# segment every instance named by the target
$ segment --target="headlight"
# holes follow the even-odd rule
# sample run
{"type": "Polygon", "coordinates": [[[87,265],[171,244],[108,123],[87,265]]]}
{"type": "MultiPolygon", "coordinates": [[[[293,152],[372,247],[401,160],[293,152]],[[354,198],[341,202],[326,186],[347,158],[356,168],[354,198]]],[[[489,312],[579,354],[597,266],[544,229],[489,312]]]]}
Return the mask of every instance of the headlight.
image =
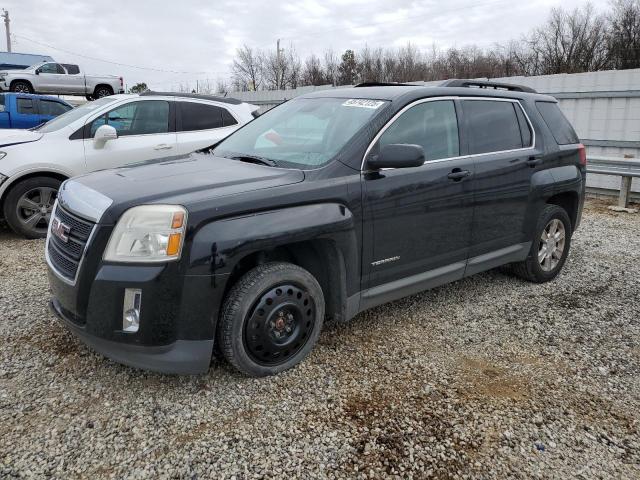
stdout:
{"type": "Polygon", "coordinates": [[[104,256],[104,261],[125,262],[164,262],[179,259],[181,253],[187,221],[187,212],[184,207],[172,205],[144,205],[131,208],[122,215],[110,237],[104,256]]]}

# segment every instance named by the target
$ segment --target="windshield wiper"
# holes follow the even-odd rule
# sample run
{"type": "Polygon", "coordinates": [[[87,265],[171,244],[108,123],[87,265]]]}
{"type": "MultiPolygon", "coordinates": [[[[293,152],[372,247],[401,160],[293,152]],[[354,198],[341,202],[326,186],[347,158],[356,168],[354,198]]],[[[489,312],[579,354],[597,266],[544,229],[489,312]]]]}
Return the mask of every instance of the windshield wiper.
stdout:
{"type": "Polygon", "coordinates": [[[279,164],[274,160],[258,156],[243,154],[242,155],[238,155],[230,157],[231,159],[238,160],[249,163],[260,164],[275,167],[279,164]]]}

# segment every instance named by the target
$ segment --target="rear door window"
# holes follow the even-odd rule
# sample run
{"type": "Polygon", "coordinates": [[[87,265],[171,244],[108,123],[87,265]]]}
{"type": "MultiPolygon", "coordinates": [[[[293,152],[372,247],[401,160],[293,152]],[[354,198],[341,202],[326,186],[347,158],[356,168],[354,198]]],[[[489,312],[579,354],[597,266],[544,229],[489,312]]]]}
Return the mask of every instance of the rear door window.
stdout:
{"type": "Polygon", "coordinates": [[[459,156],[459,143],[458,124],[454,102],[450,100],[440,100],[421,103],[407,110],[381,135],[379,142],[381,147],[392,144],[415,144],[423,147],[426,161],[459,156]]]}
{"type": "Polygon", "coordinates": [[[559,145],[574,144],[579,143],[579,139],[575,131],[560,109],[557,103],[553,102],[545,102],[537,101],[536,106],[556,141],[559,145]]]}
{"type": "Polygon", "coordinates": [[[181,116],[181,125],[178,131],[193,131],[213,129],[231,125],[237,123],[227,110],[218,106],[208,104],[192,102],[178,102],[181,116]]]}
{"type": "Polygon", "coordinates": [[[66,112],[72,108],[68,106],[59,102],[48,100],[40,99],[40,114],[50,116],[57,116],[62,114],[66,112]]]}
{"type": "Polygon", "coordinates": [[[33,100],[29,98],[17,98],[17,112],[20,114],[32,114],[36,113],[33,100]]]}
{"type": "Polygon", "coordinates": [[[511,150],[523,148],[523,140],[514,103],[510,101],[480,100],[464,100],[463,106],[469,132],[469,145],[471,154],[479,154],[511,150]]]}

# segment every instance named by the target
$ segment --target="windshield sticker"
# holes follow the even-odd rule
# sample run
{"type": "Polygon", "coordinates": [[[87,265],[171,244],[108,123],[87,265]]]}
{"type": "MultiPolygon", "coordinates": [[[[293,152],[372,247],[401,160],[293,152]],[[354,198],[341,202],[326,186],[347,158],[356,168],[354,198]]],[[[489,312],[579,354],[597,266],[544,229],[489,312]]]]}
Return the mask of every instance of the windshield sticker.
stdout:
{"type": "Polygon", "coordinates": [[[342,106],[375,109],[379,108],[380,106],[384,104],[384,101],[365,99],[349,99],[342,104],[342,106]]]}

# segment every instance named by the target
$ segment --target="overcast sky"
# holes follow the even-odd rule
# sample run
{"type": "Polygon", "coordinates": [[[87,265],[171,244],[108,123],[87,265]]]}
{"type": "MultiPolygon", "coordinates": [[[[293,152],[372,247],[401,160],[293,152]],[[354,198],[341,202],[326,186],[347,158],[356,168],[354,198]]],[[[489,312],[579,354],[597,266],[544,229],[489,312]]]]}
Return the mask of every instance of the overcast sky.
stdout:
{"type": "MultiPolygon", "coordinates": [[[[282,38],[281,47],[288,48],[292,43],[301,57],[314,52],[320,55],[329,47],[339,54],[348,48],[400,46],[410,42],[422,48],[430,48],[434,43],[441,48],[471,44],[483,46],[507,42],[543,22],[554,5],[572,9],[585,3],[577,0],[544,0],[523,2],[511,0],[450,0],[446,3],[437,1],[367,0],[296,0],[284,1],[220,0],[216,1],[194,0],[167,1],[133,0],[82,1],[78,0],[0,0],[0,6],[10,11],[13,52],[46,54],[63,63],[77,63],[90,73],[122,74],[128,87],[142,80],[156,90],[174,89],[181,83],[207,79],[228,78],[235,50],[243,44],[259,48],[275,48],[277,38],[282,38]],[[81,56],[149,68],[140,69],[106,63],[81,56]]],[[[597,10],[607,9],[607,0],[592,0],[597,10]]],[[[0,45],[4,46],[4,37],[0,35],[0,45]]]]}

